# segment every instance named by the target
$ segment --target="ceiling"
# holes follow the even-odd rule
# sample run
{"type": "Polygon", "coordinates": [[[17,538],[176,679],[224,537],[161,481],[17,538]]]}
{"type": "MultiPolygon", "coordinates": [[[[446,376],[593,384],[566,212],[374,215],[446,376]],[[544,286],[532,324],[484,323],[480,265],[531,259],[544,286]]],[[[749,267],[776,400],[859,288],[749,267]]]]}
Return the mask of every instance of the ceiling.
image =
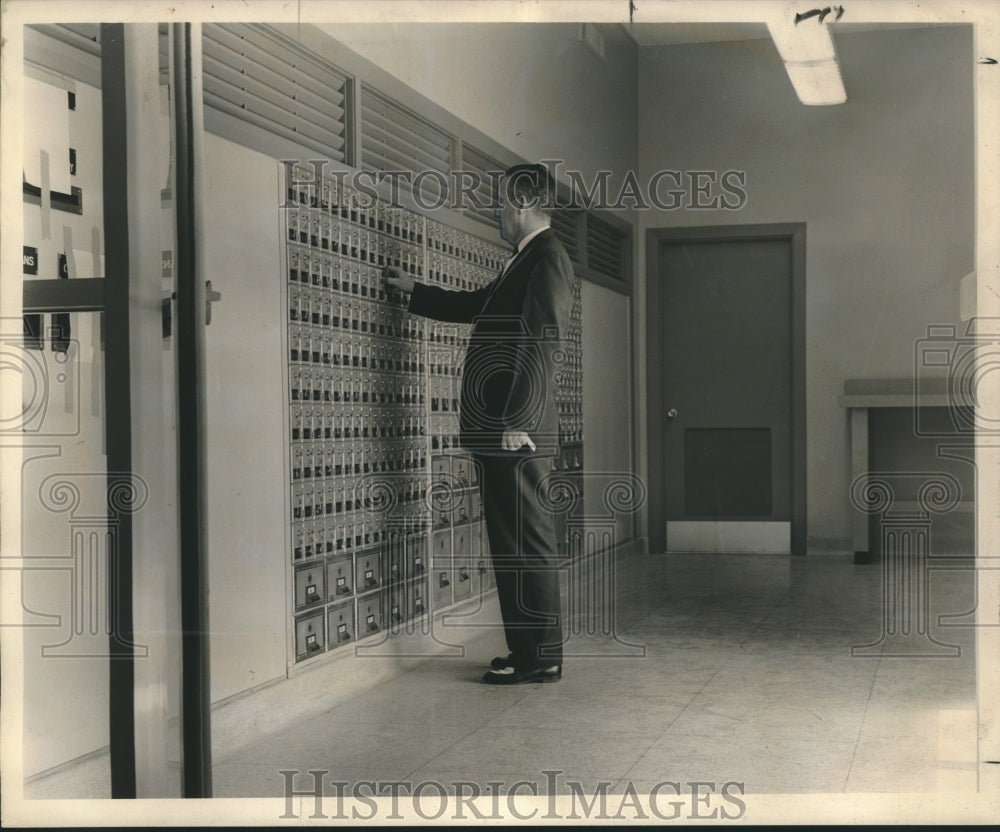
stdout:
{"type": "MultiPolygon", "coordinates": [[[[703,23],[654,23],[620,24],[637,45],[645,47],[748,40],[769,38],[769,34],[766,23],[740,23],[707,22],[703,23]]],[[[828,27],[833,35],[844,32],[865,32],[898,29],[926,28],[933,24],[910,22],[829,23],[828,27]]]]}
{"type": "Polygon", "coordinates": [[[766,38],[769,36],[766,24],[762,23],[642,23],[621,25],[639,46],[658,46],[731,41],[766,38]]]}

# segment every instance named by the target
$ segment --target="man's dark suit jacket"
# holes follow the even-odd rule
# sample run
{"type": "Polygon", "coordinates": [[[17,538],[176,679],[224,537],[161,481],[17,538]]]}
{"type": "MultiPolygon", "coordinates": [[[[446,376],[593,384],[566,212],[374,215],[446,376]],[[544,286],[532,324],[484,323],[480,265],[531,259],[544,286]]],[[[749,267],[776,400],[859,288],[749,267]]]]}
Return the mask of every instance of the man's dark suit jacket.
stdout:
{"type": "MultiPolygon", "coordinates": [[[[474,453],[503,454],[501,440],[504,429],[524,430],[536,445],[536,456],[556,454],[558,443],[558,415],[555,378],[563,354],[572,300],[573,270],[565,250],[550,227],[537,235],[520,251],[505,272],[484,288],[473,291],[453,291],[418,283],[414,288],[409,305],[410,312],[446,322],[474,323],[464,363],[460,403],[460,445],[474,453]]],[[[518,453],[530,455],[527,446],[518,453]]]]}

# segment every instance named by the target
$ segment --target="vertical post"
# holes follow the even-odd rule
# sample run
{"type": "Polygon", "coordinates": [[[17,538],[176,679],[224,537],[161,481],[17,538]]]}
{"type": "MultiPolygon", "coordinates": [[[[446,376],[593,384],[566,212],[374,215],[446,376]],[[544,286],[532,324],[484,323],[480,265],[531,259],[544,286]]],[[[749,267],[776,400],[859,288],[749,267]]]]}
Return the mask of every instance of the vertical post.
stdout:
{"type": "Polygon", "coordinates": [[[163,284],[163,249],[174,250],[172,204],[164,210],[162,189],[167,185],[171,122],[160,77],[158,23],[131,23],[125,28],[126,104],[129,124],[127,178],[130,225],[130,355],[133,429],[132,488],[145,490],[145,506],[132,508],[133,631],[137,645],[134,697],[136,792],[138,798],[170,798],[180,796],[180,773],[169,764],[179,744],[179,711],[181,675],[180,594],[176,466],[177,451],[174,430],[174,339],[163,339],[163,297],[173,283],[163,284]]]}
{"type": "Polygon", "coordinates": [[[197,198],[197,178],[201,173],[202,114],[200,24],[173,24],[172,86],[175,104],[176,211],[177,254],[178,460],[181,572],[183,796],[187,798],[211,797],[210,687],[208,626],[207,507],[205,464],[204,330],[206,318],[206,294],[199,234],[201,206],[197,198]]]}
{"type": "MultiPolygon", "coordinates": [[[[851,423],[850,432],[852,471],[852,483],[867,475],[869,468],[869,413],[867,407],[854,407],[849,410],[851,423]]],[[[867,563],[871,561],[868,524],[869,516],[860,505],[852,505],[852,538],[855,563],[867,563]]]]}
{"type": "MultiPolygon", "coordinates": [[[[110,494],[113,478],[131,471],[131,422],[129,300],[129,239],[127,185],[127,129],[124,24],[101,24],[101,56],[104,220],[106,253],[105,300],[106,373],[105,398],[108,490],[110,494]]],[[[132,578],[132,510],[125,510],[118,516],[118,546],[109,551],[108,585],[110,621],[109,656],[109,692],[110,714],[109,737],[112,797],[118,799],[136,798],[135,748],[132,578]]]]}

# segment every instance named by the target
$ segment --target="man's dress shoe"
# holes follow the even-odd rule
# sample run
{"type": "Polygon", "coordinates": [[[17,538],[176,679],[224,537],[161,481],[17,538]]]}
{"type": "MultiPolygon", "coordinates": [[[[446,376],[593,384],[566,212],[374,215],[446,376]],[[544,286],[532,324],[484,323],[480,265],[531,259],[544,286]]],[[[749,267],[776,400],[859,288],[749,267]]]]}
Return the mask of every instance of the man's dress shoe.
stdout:
{"type": "Polygon", "coordinates": [[[500,685],[510,685],[528,683],[544,683],[558,681],[561,677],[561,665],[556,665],[547,668],[519,669],[512,667],[487,671],[482,680],[487,684],[500,685]]]}

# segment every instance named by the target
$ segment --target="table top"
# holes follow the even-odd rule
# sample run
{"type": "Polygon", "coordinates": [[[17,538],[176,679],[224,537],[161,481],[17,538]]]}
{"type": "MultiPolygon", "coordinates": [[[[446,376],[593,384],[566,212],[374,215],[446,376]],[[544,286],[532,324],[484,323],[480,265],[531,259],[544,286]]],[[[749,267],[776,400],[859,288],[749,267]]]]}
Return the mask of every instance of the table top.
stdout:
{"type": "Polygon", "coordinates": [[[956,396],[949,388],[949,378],[945,376],[934,376],[917,380],[910,378],[856,379],[845,379],[844,390],[837,400],[840,405],[849,408],[900,407],[951,407],[956,405],[956,396]]]}

